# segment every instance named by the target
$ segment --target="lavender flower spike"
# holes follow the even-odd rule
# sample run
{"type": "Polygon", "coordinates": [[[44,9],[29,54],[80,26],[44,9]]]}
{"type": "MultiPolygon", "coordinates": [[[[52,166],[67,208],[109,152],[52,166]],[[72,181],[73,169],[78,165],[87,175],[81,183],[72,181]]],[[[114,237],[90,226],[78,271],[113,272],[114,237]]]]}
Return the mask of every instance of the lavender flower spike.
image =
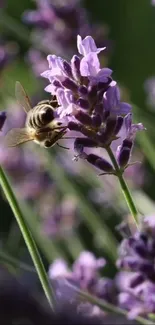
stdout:
{"type": "Polygon", "coordinates": [[[79,56],[75,54],[69,62],[62,58],[55,55],[48,55],[47,59],[50,68],[41,75],[48,79],[50,84],[44,89],[54,95],[56,95],[59,106],[56,112],[61,121],[67,127],[68,131],[75,131],[82,134],[81,138],[78,134],[74,144],[76,153],[76,157],[84,160],[105,172],[117,175],[116,171],[108,161],[94,153],[89,152],[95,148],[104,148],[110,153],[112,142],[119,140],[119,144],[115,145],[114,159],[118,161],[118,164],[122,173],[128,165],[131,155],[134,139],[137,131],[144,130],[143,124],[132,124],[131,105],[121,101],[120,91],[116,81],[112,80],[112,70],[108,68],[102,68],[98,55],[104,48],[97,48],[94,39],[90,36],[83,38],[79,34],[77,37],[77,45],[79,56]]]}

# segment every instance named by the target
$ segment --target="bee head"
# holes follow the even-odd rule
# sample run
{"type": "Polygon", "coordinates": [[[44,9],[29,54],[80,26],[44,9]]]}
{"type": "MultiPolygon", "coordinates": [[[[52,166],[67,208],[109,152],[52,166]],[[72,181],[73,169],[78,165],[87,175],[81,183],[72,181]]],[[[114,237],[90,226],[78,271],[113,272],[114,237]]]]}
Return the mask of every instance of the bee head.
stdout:
{"type": "Polygon", "coordinates": [[[45,148],[49,148],[53,145],[52,141],[48,140],[45,140],[44,142],[44,146],[45,148]]]}

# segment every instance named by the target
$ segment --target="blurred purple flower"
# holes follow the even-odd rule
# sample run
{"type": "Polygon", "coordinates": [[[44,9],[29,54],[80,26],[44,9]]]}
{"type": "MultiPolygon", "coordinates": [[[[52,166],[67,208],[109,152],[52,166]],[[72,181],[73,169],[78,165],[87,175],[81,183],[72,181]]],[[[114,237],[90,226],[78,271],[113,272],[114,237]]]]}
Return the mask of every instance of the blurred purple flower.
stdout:
{"type": "Polygon", "coordinates": [[[119,254],[119,258],[117,264],[118,268],[125,270],[127,272],[121,272],[117,275],[116,282],[120,293],[118,297],[120,306],[128,310],[130,318],[135,318],[138,314],[145,315],[155,312],[155,269],[154,265],[155,253],[155,241],[154,237],[155,231],[155,216],[146,216],[142,222],[141,232],[137,231],[134,235],[127,239],[124,239],[120,247],[119,254]]]}
{"type": "Polygon", "coordinates": [[[54,286],[57,299],[57,303],[60,309],[64,305],[71,305],[75,307],[79,313],[92,317],[96,315],[102,317],[106,314],[98,307],[88,302],[80,301],[76,289],[81,289],[99,298],[107,301],[116,304],[117,300],[117,295],[114,281],[110,279],[106,278],[101,278],[98,270],[103,269],[106,263],[104,258],[96,258],[93,253],[87,251],[83,251],[75,261],[70,269],[64,260],[60,259],[55,260],[50,266],[48,274],[51,281],[54,286]]]}
{"type": "Polygon", "coordinates": [[[42,231],[46,236],[54,238],[63,238],[67,236],[71,236],[74,232],[74,230],[77,226],[79,221],[77,213],[77,201],[74,196],[68,195],[70,196],[65,196],[59,202],[55,197],[55,200],[51,200],[51,193],[54,192],[52,196],[55,196],[55,188],[49,188],[42,197],[38,205],[38,212],[43,216],[42,219],[41,225],[42,231]]]}
{"type": "MultiPolygon", "coordinates": [[[[107,28],[103,25],[97,25],[90,23],[85,9],[81,7],[80,1],[75,0],[73,1],[53,2],[52,3],[48,0],[43,1],[41,0],[36,0],[36,4],[37,6],[36,10],[30,11],[26,11],[23,16],[23,20],[28,23],[34,26],[32,30],[32,40],[34,44],[39,44],[39,49],[41,49],[40,55],[41,59],[41,65],[46,64],[46,59],[44,53],[50,52],[59,55],[63,52],[65,57],[67,58],[75,52],[75,38],[77,34],[84,36],[89,34],[94,36],[100,45],[101,42],[107,44],[106,36],[107,34],[107,28]]],[[[40,74],[39,59],[36,63],[31,53],[28,58],[32,64],[33,69],[38,75],[40,74]],[[33,64],[35,65],[33,68],[33,64]]]]}
{"type": "Polygon", "coordinates": [[[76,279],[80,284],[81,289],[90,290],[90,292],[96,283],[96,279],[98,278],[98,270],[104,267],[106,263],[104,259],[102,258],[100,258],[96,259],[94,255],[90,252],[84,251],[86,252],[82,252],[79,257],[75,262],[72,268],[75,281],[76,279]]]}
{"type": "Polygon", "coordinates": [[[145,81],[144,86],[144,90],[146,94],[146,101],[147,105],[151,107],[152,108],[154,108],[155,106],[155,77],[153,76],[149,78],[145,81]]]}
{"type": "Polygon", "coordinates": [[[70,271],[66,263],[62,260],[56,260],[51,265],[49,269],[49,277],[55,285],[55,289],[58,294],[59,298],[61,297],[61,303],[65,304],[74,302],[77,306],[79,312],[88,314],[91,316],[96,313],[101,313],[101,311],[97,309],[89,303],[79,303],[77,298],[76,287],[89,292],[100,298],[105,299],[109,301],[114,301],[116,294],[112,288],[114,286],[112,280],[108,279],[104,279],[100,278],[99,274],[99,270],[104,267],[106,263],[104,258],[96,258],[93,253],[84,250],[76,260],[73,265],[70,271]]]}
{"type": "Polygon", "coordinates": [[[18,45],[16,43],[12,42],[5,42],[0,41],[0,71],[9,63],[15,58],[18,52],[18,45]]]}

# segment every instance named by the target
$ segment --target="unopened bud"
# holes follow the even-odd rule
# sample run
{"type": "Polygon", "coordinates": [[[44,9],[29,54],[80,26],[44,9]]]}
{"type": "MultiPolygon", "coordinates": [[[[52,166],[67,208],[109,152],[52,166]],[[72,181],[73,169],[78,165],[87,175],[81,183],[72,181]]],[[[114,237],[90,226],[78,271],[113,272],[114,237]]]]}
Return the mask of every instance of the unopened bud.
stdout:
{"type": "Polygon", "coordinates": [[[94,114],[96,115],[92,116],[92,122],[94,127],[100,127],[102,121],[101,120],[101,116],[98,114],[94,114]]]}
{"type": "Polygon", "coordinates": [[[73,76],[71,66],[65,59],[63,62],[63,67],[65,72],[68,76],[72,78],[73,76]]]}
{"type": "Polygon", "coordinates": [[[67,123],[69,124],[67,126],[70,131],[75,131],[80,132],[81,130],[80,124],[79,124],[75,122],[71,121],[67,123]]]}
{"type": "Polygon", "coordinates": [[[106,123],[105,134],[108,135],[109,135],[109,137],[113,135],[117,124],[117,118],[115,117],[108,117],[106,123]]]}
{"type": "Polygon", "coordinates": [[[97,85],[92,85],[88,87],[89,98],[91,99],[96,98],[97,94],[97,85]]]}
{"type": "Polygon", "coordinates": [[[78,105],[83,109],[89,109],[89,104],[88,100],[81,98],[79,98],[77,102],[77,106],[78,105]]]}
{"type": "Polygon", "coordinates": [[[78,91],[80,95],[85,96],[88,94],[88,90],[86,86],[84,85],[81,86],[80,85],[78,91]]]}
{"type": "Polygon", "coordinates": [[[122,168],[126,167],[129,161],[130,157],[131,149],[130,149],[126,147],[122,147],[119,154],[118,155],[118,162],[120,167],[122,168]]]}
{"type": "Polygon", "coordinates": [[[81,78],[80,69],[80,58],[76,55],[74,55],[71,60],[71,63],[72,73],[75,79],[78,80],[81,78]]]}
{"type": "Polygon", "coordinates": [[[103,171],[106,172],[110,173],[114,172],[112,165],[106,160],[94,154],[89,154],[87,157],[87,161],[91,164],[103,171]]]}
{"type": "Polygon", "coordinates": [[[76,92],[78,89],[78,87],[76,83],[69,78],[65,78],[65,80],[61,82],[64,87],[74,92],[76,92]]]}
{"type": "Polygon", "coordinates": [[[103,145],[107,145],[110,144],[114,135],[115,127],[116,127],[117,119],[114,117],[108,117],[106,122],[106,126],[104,131],[103,131],[101,135],[99,135],[99,141],[102,142],[103,145]]]}
{"type": "Polygon", "coordinates": [[[121,128],[123,124],[124,119],[122,118],[124,117],[120,116],[117,118],[116,126],[114,132],[115,135],[117,135],[121,129],[121,128]]]}
{"type": "Polygon", "coordinates": [[[79,137],[81,138],[76,138],[75,142],[74,143],[74,149],[78,152],[79,152],[79,148],[80,148],[80,152],[82,147],[82,151],[85,147],[97,147],[97,143],[93,140],[89,138],[84,137],[86,138],[79,137]]]}
{"type": "Polygon", "coordinates": [[[123,142],[122,147],[126,147],[130,149],[132,148],[133,142],[131,140],[127,139],[123,140],[123,142]]]}
{"type": "Polygon", "coordinates": [[[86,113],[81,110],[80,110],[76,112],[75,117],[78,121],[85,125],[93,126],[92,125],[92,120],[90,116],[88,116],[90,115],[86,113]]]}

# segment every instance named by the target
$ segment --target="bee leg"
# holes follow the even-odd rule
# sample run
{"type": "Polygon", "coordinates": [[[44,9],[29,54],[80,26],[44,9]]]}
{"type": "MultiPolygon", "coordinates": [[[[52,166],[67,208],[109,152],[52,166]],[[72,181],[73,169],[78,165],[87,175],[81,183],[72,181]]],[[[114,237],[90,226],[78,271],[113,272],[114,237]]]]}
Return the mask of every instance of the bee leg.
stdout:
{"type": "Polygon", "coordinates": [[[61,145],[57,142],[56,144],[60,147],[64,149],[70,150],[69,149],[71,148],[65,147],[61,145]]]}

